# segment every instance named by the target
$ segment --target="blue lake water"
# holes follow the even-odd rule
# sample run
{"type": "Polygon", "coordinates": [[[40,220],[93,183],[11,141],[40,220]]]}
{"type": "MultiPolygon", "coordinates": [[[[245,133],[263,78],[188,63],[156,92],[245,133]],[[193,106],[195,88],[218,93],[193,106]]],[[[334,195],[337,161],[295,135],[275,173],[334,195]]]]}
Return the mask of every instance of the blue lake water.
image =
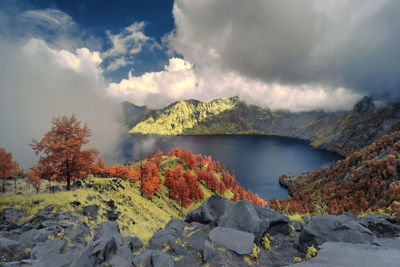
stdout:
{"type": "Polygon", "coordinates": [[[196,154],[210,155],[215,160],[225,164],[228,170],[235,170],[237,180],[245,189],[250,189],[264,199],[277,198],[286,198],[288,195],[288,191],[279,185],[278,178],[280,174],[299,173],[316,169],[327,166],[332,162],[342,158],[339,154],[311,147],[307,141],[292,138],[273,136],[247,136],[239,135],[237,136],[133,136],[126,140],[123,145],[123,149],[124,159],[132,161],[133,157],[160,150],[167,153],[175,147],[189,150],[196,154]]]}

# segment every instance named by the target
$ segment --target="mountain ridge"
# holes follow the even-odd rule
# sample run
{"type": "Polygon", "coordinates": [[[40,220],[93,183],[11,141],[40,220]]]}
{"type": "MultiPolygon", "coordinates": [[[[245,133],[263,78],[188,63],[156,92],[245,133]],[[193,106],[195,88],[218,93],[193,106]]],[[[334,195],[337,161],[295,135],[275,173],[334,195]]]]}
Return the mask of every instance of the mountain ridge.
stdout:
{"type": "Polygon", "coordinates": [[[192,99],[175,102],[162,109],[143,111],[133,124],[129,124],[130,133],[135,134],[160,135],[223,135],[244,134],[273,135],[293,137],[310,141],[312,146],[337,152],[343,155],[348,155],[373,142],[385,134],[400,129],[400,114],[396,111],[400,109],[400,102],[394,102],[381,106],[377,106],[372,98],[365,97],[355,104],[351,111],[326,112],[322,111],[305,111],[296,113],[284,110],[273,110],[269,108],[250,105],[236,97],[226,99],[217,99],[207,102],[192,99]]]}

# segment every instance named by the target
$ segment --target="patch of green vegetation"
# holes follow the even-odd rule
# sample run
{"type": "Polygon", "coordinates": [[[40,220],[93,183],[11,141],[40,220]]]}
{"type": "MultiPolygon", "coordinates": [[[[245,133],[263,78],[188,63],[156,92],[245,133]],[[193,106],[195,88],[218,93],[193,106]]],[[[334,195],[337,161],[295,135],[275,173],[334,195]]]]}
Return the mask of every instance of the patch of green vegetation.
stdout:
{"type": "MultiPolygon", "coordinates": [[[[146,134],[175,135],[184,134],[185,130],[194,128],[199,126],[200,122],[212,116],[218,115],[227,110],[233,109],[238,104],[239,100],[238,98],[231,98],[227,99],[219,99],[213,100],[207,103],[191,100],[178,102],[160,111],[150,115],[144,120],[135,125],[130,131],[130,133],[146,134]]],[[[201,134],[208,134],[202,131],[207,129],[197,129],[201,134]]],[[[213,132],[212,128],[207,130],[207,132],[213,132]]]]}
{"type": "Polygon", "coordinates": [[[302,261],[303,260],[299,257],[294,257],[293,260],[293,262],[297,263],[302,261]]]}
{"type": "Polygon", "coordinates": [[[270,237],[270,235],[269,234],[265,234],[261,240],[261,244],[265,250],[271,252],[270,237]]]}
{"type": "Polygon", "coordinates": [[[303,227],[304,225],[305,227],[305,223],[303,219],[303,216],[309,217],[310,219],[311,215],[307,213],[305,214],[295,213],[291,213],[293,214],[286,214],[284,215],[288,216],[291,221],[297,221],[301,223],[303,227]]]}
{"type": "Polygon", "coordinates": [[[313,258],[311,257],[315,257],[317,254],[317,249],[313,246],[311,246],[307,248],[307,251],[305,259],[307,260],[313,258]]]}
{"type": "Polygon", "coordinates": [[[253,259],[258,259],[260,252],[260,248],[255,244],[253,244],[252,254],[251,252],[250,257],[253,259]]]}
{"type": "Polygon", "coordinates": [[[245,262],[250,266],[254,265],[253,264],[253,262],[250,256],[246,255],[242,257],[245,262]]]}

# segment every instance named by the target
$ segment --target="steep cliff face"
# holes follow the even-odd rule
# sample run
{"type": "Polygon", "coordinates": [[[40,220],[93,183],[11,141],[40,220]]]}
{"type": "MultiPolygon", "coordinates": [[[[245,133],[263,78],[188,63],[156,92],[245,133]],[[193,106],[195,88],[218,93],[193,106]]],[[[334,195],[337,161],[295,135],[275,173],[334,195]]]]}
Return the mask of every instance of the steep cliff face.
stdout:
{"type": "Polygon", "coordinates": [[[204,135],[227,134],[253,134],[286,136],[309,140],[313,146],[334,151],[347,155],[373,142],[385,134],[400,129],[400,103],[391,103],[378,107],[371,98],[366,97],[358,102],[351,111],[333,112],[314,111],[294,113],[282,110],[273,110],[248,104],[236,97],[226,99],[217,99],[206,103],[195,100],[180,101],[160,110],[147,111],[129,131],[134,134],[179,135],[204,135]]]}

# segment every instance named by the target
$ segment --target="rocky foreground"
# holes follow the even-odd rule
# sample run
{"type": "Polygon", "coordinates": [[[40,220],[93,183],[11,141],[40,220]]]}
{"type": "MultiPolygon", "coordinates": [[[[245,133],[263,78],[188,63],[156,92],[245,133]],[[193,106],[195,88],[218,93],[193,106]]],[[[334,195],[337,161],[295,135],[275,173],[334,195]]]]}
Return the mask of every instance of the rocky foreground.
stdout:
{"type": "Polygon", "coordinates": [[[241,266],[245,265],[264,266],[285,266],[301,260],[296,266],[375,266],[383,264],[385,266],[397,266],[400,261],[400,226],[393,218],[382,215],[369,215],[359,218],[350,214],[337,216],[329,215],[314,216],[310,219],[304,218],[304,225],[270,209],[251,204],[245,199],[237,203],[217,196],[211,196],[201,207],[187,215],[185,222],[173,219],[162,229],[155,233],[146,246],[136,237],[122,237],[117,223],[110,221],[104,222],[98,226],[94,233],[90,233],[88,225],[68,212],[56,211],[50,205],[30,219],[24,219],[27,214],[12,208],[3,210],[0,220],[0,260],[3,266],[158,266],[200,266],[205,263],[214,266],[241,266]],[[316,257],[313,248],[318,248],[316,257]]]}

